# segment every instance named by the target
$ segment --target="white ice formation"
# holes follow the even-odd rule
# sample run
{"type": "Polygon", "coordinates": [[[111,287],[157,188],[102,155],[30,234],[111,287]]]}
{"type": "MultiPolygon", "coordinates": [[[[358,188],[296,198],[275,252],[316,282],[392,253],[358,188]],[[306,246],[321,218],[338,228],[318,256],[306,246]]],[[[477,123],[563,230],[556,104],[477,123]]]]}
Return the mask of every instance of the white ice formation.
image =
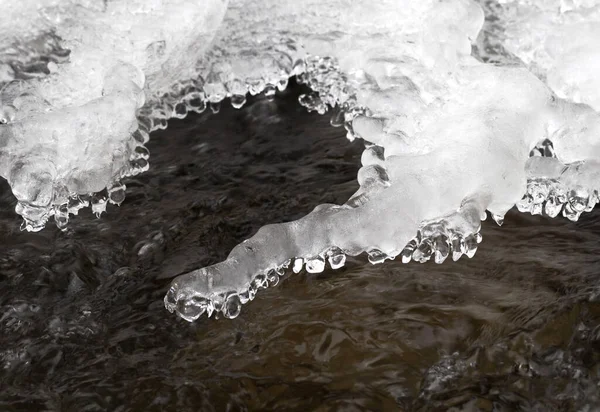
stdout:
{"type": "Polygon", "coordinates": [[[195,85],[199,76],[197,63],[210,44],[226,10],[226,1],[213,1],[192,7],[189,0],[112,1],[92,0],[0,0],[0,124],[0,175],[7,179],[18,201],[17,212],[24,217],[24,226],[31,231],[41,230],[53,214],[58,227],[65,227],[70,214],[90,203],[96,213],[102,213],[108,202],[121,203],[125,189],[119,179],[148,169],[148,150],[144,147],[150,131],[166,124],[164,118],[177,115],[165,105],[180,101],[189,84],[195,85]]]}
{"type": "Polygon", "coordinates": [[[598,202],[600,143],[600,82],[596,75],[600,66],[600,0],[501,0],[476,3],[469,0],[380,0],[372,2],[349,0],[243,0],[194,2],[182,0],[60,2],[27,0],[28,7],[38,10],[35,24],[20,24],[32,14],[28,8],[14,7],[1,17],[0,81],[7,83],[0,97],[6,124],[0,127],[0,174],[9,180],[28,230],[40,230],[50,215],[63,227],[69,216],[90,201],[99,214],[109,200],[119,204],[125,194],[119,178],[146,169],[148,154],[143,145],[152,129],[167,127],[167,119],[211,107],[215,112],[226,96],[236,108],[244,105],[246,93],[272,95],[294,75],[314,91],[300,97],[301,104],[322,114],[332,110],[331,125],[346,126],[349,139],[362,138],[366,144],[358,177],[360,188],[344,205],[320,205],[299,221],[265,226],[255,235],[234,248],[225,261],[175,278],[165,300],[166,308],[191,322],[204,313],[235,317],[259,289],[276,284],[287,268],[320,273],[328,263],[333,269],[343,266],[346,256],[366,252],[372,264],[399,257],[403,262],[471,258],[481,241],[480,224],[488,211],[497,223],[514,204],[522,211],[554,217],[560,213],[574,221],[598,202]]]}

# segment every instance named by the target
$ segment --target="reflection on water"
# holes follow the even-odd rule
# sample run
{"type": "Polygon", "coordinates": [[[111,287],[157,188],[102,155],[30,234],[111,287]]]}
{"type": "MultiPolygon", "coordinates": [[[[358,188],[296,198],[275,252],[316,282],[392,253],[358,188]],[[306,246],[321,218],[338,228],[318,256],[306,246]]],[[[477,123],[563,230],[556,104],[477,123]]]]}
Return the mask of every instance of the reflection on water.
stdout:
{"type": "Polygon", "coordinates": [[[575,223],[510,213],[501,229],[488,219],[482,229],[484,240],[474,258],[441,265],[391,262],[372,267],[364,257],[350,258],[345,268],[316,275],[304,273],[288,276],[278,287],[265,290],[234,320],[204,318],[191,325],[164,310],[162,300],[171,276],[224,259],[231,248],[265,224],[299,218],[320,203],[344,202],[356,189],[355,177],[360,161],[361,143],[347,143],[343,130],[330,128],[328,118],[308,114],[296,103],[297,87],[273,102],[258,100],[238,112],[224,107],[218,115],[203,115],[172,122],[168,130],[155,134],[150,144],[152,166],[149,172],[128,181],[128,197],[120,208],[113,207],[98,221],[86,210],[64,233],[51,226],[39,233],[18,232],[20,221],[13,211],[14,201],[5,182],[0,187],[0,411],[222,411],[253,410],[320,411],[596,411],[600,404],[600,290],[599,273],[600,212],[594,211],[575,223]]]}

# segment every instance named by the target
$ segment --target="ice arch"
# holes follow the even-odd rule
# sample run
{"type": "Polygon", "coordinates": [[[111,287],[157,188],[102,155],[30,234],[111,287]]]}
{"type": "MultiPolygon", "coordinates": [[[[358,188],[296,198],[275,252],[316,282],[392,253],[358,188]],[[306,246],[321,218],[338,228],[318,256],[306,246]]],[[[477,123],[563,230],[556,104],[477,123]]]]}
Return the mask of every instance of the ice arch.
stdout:
{"type": "Polygon", "coordinates": [[[349,139],[363,138],[366,144],[358,177],[360,188],[344,205],[321,205],[299,221],[263,227],[256,235],[236,247],[224,262],[176,278],[165,299],[166,307],[189,321],[216,311],[233,318],[258,289],[277,283],[285,268],[321,272],[327,261],[334,269],[344,264],[345,256],[367,252],[373,264],[397,257],[421,262],[474,255],[481,238],[479,227],[488,210],[499,224],[507,210],[516,204],[523,211],[554,216],[561,212],[573,220],[597,203],[600,118],[597,105],[600,89],[584,85],[598,61],[593,40],[598,28],[598,3],[588,1],[532,1],[484,3],[485,11],[495,10],[496,18],[485,20],[482,7],[470,0],[381,0],[376,2],[336,1],[253,0],[211,1],[200,5],[184,1],[58,3],[50,0],[37,8],[35,31],[20,32],[27,8],[11,9],[2,28],[0,80],[7,84],[0,95],[6,124],[0,126],[0,173],[10,182],[29,230],[40,230],[51,215],[63,227],[70,215],[89,202],[100,213],[108,200],[118,203],[124,198],[119,178],[146,169],[148,153],[143,146],[150,130],[166,127],[168,119],[210,107],[215,111],[226,96],[236,108],[244,104],[246,92],[272,94],[295,74],[315,92],[300,98],[302,104],[321,113],[335,107],[331,123],[347,127],[349,139]],[[586,39],[578,49],[564,41],[574,22],[585,22],[586,39]],[[552,33],[560,33],[544,43],[544,53],[529,53],[538,33],[552,33]],[[527,31],[532,20],[549,30],[527,31]],[[513,10],[544,10],[543,17],[513,10]]]}

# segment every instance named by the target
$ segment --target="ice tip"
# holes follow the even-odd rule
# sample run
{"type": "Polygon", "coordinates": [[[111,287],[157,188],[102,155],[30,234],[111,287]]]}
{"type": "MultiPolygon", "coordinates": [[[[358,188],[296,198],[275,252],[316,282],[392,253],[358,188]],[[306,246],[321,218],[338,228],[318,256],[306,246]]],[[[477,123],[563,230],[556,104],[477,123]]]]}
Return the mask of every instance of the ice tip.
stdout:
{"type": "Polygon", "coordinates": [[[164,298],[164,307],[171,313],[175,313],[180,317],[188,322],[192,322],[198,319],[203,313],[208,312],[209,318],[212,313],[212,309],[209,300],[193,293],[186,293],[184,289],[182,292],[176,283],[173,283],[164,298]]]}

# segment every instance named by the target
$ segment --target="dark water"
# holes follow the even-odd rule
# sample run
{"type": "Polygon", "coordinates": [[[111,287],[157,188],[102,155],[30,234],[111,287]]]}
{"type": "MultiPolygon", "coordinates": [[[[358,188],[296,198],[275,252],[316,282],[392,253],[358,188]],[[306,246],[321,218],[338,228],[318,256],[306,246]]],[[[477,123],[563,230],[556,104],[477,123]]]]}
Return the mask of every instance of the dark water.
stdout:
{"type": "Polygon", "coordinates": [[[73,220],[66,234],[51,227],[37,234],[20,232],[12,195],[4,182],[0,188],[0,411],[481,411],[600,411],[600,276],[599,271],[600,211],[585,214],[578,223],[510,213],[501,229],[488,219],[482,229],[484,240],[475,257],[441,265],[391,262],[372,267],[364,257],[351,259],[343,270],[289,276],[277,287],[264,291],[233,320],[203,318],[192,325],[166,312],[161,301],[172,276],[222,260],[234,245],[253,234],[263,224],[299,218],[319,203],[343,203],[357,187],[355,180],[362,145],[347,143],[343,130],[330,128],[328,118],[306,113],[296,102],[297,87],[274,101],[258,100],[238,112],[226,106],[218,115],[207,114],[171,122],[169,129],[154,135],[149,146],[152,153],[150,172],[128,181],[128,196],[122,207],[111,207],[99,221],[88,211],[73,220]]]}

